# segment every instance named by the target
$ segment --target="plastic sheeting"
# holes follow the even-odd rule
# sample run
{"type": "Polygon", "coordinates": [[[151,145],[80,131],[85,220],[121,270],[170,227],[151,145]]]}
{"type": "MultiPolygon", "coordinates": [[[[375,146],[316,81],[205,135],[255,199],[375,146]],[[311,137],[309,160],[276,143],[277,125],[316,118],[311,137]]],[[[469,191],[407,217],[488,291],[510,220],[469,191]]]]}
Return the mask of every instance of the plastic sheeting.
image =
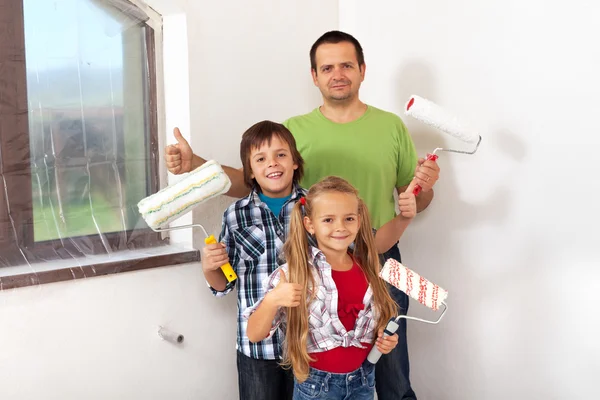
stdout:
{"type": "MultiPolygon", "coordinates": [[[[1,0],[3,12],[0,21],[0,182],[2,189],[0,203],[0,290],[8,274],[40,272],[49,268],[79,268],[102,259],[111,261],[128,259],[131,251],[154,254],[156,247],[167,243],[158,234],[150,230],[138,213],[137,202],[158,190],[158,160],[162,155],[157,145],[156,116],[153,81],[152,31],[144,22],[149,18],[144,12],[125,0],[63,0],[48,2],[24,0],[21,9],[18,0],[1,0]]],[[[82,274],[71,271],[75,278],[82,274]]]]}

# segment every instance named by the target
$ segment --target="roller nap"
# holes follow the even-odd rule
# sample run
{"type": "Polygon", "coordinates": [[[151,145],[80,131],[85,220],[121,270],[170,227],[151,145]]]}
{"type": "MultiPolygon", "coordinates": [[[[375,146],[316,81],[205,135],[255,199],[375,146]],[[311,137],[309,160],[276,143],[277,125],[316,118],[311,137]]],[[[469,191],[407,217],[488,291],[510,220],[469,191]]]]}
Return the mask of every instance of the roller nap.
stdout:
{"type": "Polygon", "coordinates": [[[448,292],[437,285],[432,283],[415,272],[404,266],[394,259],[388,259],[380,272],[380,277],[390,284],[402,291],[420,303],[436,311],[439,306],[448,297],[448,292]]]}
{"type": "Polygon", "coordinates": [[[227,192],[231,186],[231,181],[218,163],[211,159],[198,168],[184,175],[180,181],[163,189],[156,193],[141,200],[138,204],[139,212],[150,227],[154,229],[164,226],[183,215],[199,204],[227,192]]]}
{"type": "Polygon", "coordinates": [[[467,121],[462,120],[431,101],[413,94],[406,104],[405,109],[405,114],[411,116],[420,121],[426,124],[436,128],[455,137],[461,141],[474,144],[478,142],[480,136],[478,132],[473,129],[467,121]]]}

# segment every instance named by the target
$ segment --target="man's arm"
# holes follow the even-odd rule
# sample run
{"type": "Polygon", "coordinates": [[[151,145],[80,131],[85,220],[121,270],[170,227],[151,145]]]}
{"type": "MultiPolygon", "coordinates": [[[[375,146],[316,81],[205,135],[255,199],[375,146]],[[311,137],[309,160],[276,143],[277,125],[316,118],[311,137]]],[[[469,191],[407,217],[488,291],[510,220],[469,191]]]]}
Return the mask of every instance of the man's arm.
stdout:
{"type": "MultiPolygon", "coordinates": [[[[232,197],[241,198],[247,196],[250,192],[250,188],[244,183],[243,168],[237,169],[224,165],[220,165],[231,181],[232,184],[230,190],[225,194],[232,197]]],[[[193,153],[192,164],[192,170],[197,168],[204,164],[207,160],[200,157],[193,153]]]]}

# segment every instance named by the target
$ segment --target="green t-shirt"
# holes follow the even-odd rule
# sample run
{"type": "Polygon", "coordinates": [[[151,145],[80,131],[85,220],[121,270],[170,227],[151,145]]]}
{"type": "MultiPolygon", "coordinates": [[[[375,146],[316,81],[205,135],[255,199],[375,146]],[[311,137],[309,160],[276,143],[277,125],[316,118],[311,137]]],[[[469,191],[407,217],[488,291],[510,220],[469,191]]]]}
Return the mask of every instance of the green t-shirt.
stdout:
{"type": "Polygon", "coordinates": [[[368,206],[374,228],[378,229],[395,216],[394,188],[408,185],[413,177],[417,161],[417,156],[413,141],[399,116],[368,105],[366,112],[357,120],[343,124],[333,122],[324,117],[318,108],[307,114],[290,118],[283,123],[294,135],[298,149],[305,162],[303,179],[301,185],[306,189],[324,177],[331,175],[339,176],[347,180],[359,190],[359,194],[368,206]]]}

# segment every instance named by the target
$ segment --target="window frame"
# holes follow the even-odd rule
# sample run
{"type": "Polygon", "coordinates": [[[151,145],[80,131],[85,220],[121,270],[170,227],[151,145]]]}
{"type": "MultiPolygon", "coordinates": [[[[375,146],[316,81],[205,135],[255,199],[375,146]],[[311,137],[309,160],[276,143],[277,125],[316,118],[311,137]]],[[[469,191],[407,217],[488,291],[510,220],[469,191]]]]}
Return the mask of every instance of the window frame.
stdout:
{"type": "MultiPolygon", "coordinates": [[[[59,259],[83,257],[87,254],[106,254],[105,243],[114,251],[130,249],[152,248],[169,244],[169,239],[148,228],[82,236],[38,242],[34,241],[33,205],[28,112],[23,0],[0,0],[0,94],[0,179],[4,189],[0,196],[0,285],[3,289],[88,277],[195,261],[199,261],[199,253],[196,249],[175,254],[153,256],[138,260],[104,263],[81,267],[57,269],[41,272],[32,272],[11,276],[2,276],[2,265],[27,262],[32,263],[59,259]]],[[[159,190],[159,111],[155,29],[148,20],[144,25],[147,85],[143,85],[148,105],[146,109],[146,128],[149,132],[148,145],[151,156],[147,182],[149,194],[159,190]]]]}

